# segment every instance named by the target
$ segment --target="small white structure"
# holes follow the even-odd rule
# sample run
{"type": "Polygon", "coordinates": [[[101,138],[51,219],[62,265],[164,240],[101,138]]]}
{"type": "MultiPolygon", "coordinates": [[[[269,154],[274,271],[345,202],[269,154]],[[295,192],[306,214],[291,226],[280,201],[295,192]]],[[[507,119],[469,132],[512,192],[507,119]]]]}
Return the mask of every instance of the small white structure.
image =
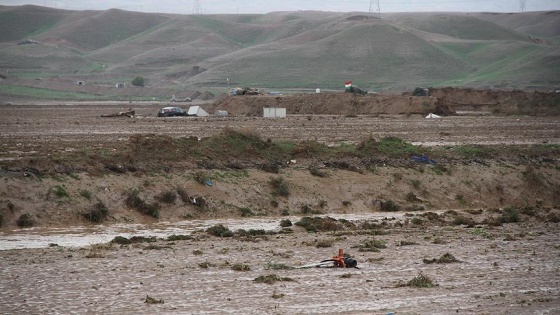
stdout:
{"type": "Polygon", "coordinates": [[[190,106],[190,107],[188,111],[188,116],[191,116],[206,117],[210,115],[203,109],[199,106],[190,106]]]}
{"type": "Polygon", "coordinates": [[[228,116],[228,112],[224,110],[218,110],[215,112],[215,116],[220,117],[226,117],[228,116]]]}
{"type": "Polygon", "coordinates": [[[321,92],[320,88],[316,88],[316,94],[320,94],[321,92]]]}
{"type": "Polygon", "coordinates": [[[269,108],[265,107],[264,109],[263,107],[263,117],[268,118],[285,118],[286,116],[286,108],[269,108]]]}
{"type": "Polygon", "coordinates": [[[424,118],[441,118],[441,116],[431,113],[429,114],[424,118]]]}

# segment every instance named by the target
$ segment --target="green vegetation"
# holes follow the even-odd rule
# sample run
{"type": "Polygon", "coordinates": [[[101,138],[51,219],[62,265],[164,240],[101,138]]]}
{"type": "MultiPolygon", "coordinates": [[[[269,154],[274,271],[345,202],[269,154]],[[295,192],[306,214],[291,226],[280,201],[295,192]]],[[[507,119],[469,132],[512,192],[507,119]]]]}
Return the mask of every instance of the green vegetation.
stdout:
{"type": "Polygon", "coordinates": [[[138,76],[134,78],[131,83],[133,86],[144,87],[145,83],[145,78],[141,76],[138,76]]]}
{"type": "Polygon", "coordinates": [[[174,204],[177,198],[177,195],[175,191],[169,190],[170,191],[165,191],[161,193],[154,198],[159,201],[168,204],[174,204]]]}
{"type": "Polygon", "coordinates": [[[290,193],[288,184],[284,179],[284,178],[280,176],[280,177],[271,178],[269,181],[269,185],[271,185],[273,189],[273,195],[276,196],[288,197],[290,193]]]}
{"type": "Polygon", "coordinates": [[[361,244],[354,247],[355,248],[359,248],[357,249],[361,252],[378,252],[380,248],[381,249],[386,248],[386,242],[378,239],[371,238],[371,239],[366,240],[361,244]]]}
{"type": "Polygon", "coordinates": [[[82,214],[86,219],[94,223],[100,223],[104,221],[107,217],[109,213],[108,209],[105,204],[101,201],[99,201],[87,212],[82,214]]]}
{"type": "Polygon", "coordinates": [[[327,231],[335,231],[339,230],[344,227],[338,223],[336,219],[329,217],[302,217],[299,221],[294,224],[297,226],[303,227],[306,231],[310,232],[327,231]]]}
{"type": "Polygon", "coordinates": [[[386,137],[378,141],[371,137],[358,144],[356,148],[356,152],[362,156],[372,156],[381,155],[394,158],[399,157],[404,157],[408,158],[412,155],[420,154],[425,150],[406,142],[400,138],[392,137],[386,137]]]}
{"type": "Polygon", "coordinates": [[[158,203],[149,204],[144,201],[139,195],[139,191],[135,189],[129,191],[125,203],[128,207],[133,208],[143,214],[148,215],[154,218],[159,218],[159,214],[160,206],[158,203]]]}
{"type": "Polygon", "coordinates": [[[70,196],[65,186],[57,185],[52,188],[52,192],[54,193],[56,197],[61,198],[69,198],[70,196]]]}
{"type": "Polygon", "coordinates": [[[88,190],[80,190],[79,193],[80,196],[88,200],[91,200],[92,196],[91,192],[88,190]]]}
{"type": "Polygon", "coordinates": [[[396,286],[397,287],[407,287],[426,288],[430,288],[436,285],[431,278],[422,274],[420,274],[408,282],[399,281],[396,286]]]}
{"type": "Polygon", "coordinates": [[[17,226],[20,227],[26,228],[27,227],[32,227],[34,223],[31,215],[27,213],[23,213],[25,214],[20,215],[16,222],[17,226]]]}
{"type": "Polygon", "coordinates": [[[215,225],[207,229],[206,230],[207,233],[215,236],[222,237],[233,237],[234,235],[234,233],[226,227],[221,224],[217,224],[219,225],[215,225]]]}

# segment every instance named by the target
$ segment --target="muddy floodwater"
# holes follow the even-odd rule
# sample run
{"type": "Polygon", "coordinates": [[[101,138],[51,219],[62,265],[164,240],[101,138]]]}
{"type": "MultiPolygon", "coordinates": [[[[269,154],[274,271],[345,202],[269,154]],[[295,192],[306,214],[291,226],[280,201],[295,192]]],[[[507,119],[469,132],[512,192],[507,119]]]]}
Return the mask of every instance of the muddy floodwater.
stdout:
{"type": "Polygon", "coordinates": [[[291,226],[293,232],[241,237],[215,237],[203,231],[210,225],[223,224],[231,229],[263,229],[278,232],[280,218],[264,218],[244,220],[190,221],[152,225],[121,225],[86,228],[17,230],[0,234],[0,314],[390,314],[560,314],[560,255],[558,223],[512,223],[497,227],[483,226],[475,227],[410,224],[403,215],[379,215],[367,218],[358,216],[346,218],[358,221],[366,219],[389,223],[381,233],[348,230],[310,233],[299,227],[291,226]],[[340,247],[357,260],[359,269],[339,268],[292,268],[314,263],[335,256],[340,247]],[[159,240],[151,243],[117,244],[92,244],[108,242],[115,236],[157,236],[159,240]],[[420,277],[432,279],[430,287],[417,288],[405,284],[420,277]],[[458,261],[449,263],[426,263],[450,253],[458,261]],[[384,245],[371,251],[363,251],[364,245],[375,240],[384,245]],[[191,239],[172,241],[164,240],[168,235],[191,235],[191,239]],[[267,277],[281,281],[262,283],[256,280],[267,277]]]}

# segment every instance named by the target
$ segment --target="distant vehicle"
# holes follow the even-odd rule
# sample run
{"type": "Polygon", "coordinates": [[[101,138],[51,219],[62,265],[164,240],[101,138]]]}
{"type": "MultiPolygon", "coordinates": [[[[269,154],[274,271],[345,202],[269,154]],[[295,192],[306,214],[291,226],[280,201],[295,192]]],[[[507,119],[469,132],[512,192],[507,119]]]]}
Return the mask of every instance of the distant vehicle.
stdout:
{"type": "Polygon", "coordinates": [[[188,115],[187,112],[182,109],[178,107],[165,107],[161,109],[160,109],[157,114],[158,117],[163,117],[182,116],[186,116],[188,115]]]}
{"type": "Polygon", "coordinates": [[[173,98],[172,96],[171,102],[192,102],[192,98],[188,97],[182,98],[184,97],[175,97],[173,94],[173,98]]]}

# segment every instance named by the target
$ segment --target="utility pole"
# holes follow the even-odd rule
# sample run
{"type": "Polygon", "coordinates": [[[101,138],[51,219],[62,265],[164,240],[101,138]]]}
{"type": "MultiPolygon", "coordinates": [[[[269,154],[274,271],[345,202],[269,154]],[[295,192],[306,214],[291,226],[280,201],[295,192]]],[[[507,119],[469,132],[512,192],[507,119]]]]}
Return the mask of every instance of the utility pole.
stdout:
{"type": "Polygon", "coordinates": [[[381,18],[380,9],[380,0],[370,0],[370,2],[369,13],[372,14],[375,12],[377,12],[378,17],[381,18]]]}
{"type": "Polygon", "coordinates": [[[194,0],[193,7],[193,14],[198,15],[202,14],[202,10],[200,2],[200,0],[194,0]]]}
{"type": "Polygon", "coordinates": [[[520,12],[525,12],[526,10],[526,0],[520,0],[520,12]]]}

